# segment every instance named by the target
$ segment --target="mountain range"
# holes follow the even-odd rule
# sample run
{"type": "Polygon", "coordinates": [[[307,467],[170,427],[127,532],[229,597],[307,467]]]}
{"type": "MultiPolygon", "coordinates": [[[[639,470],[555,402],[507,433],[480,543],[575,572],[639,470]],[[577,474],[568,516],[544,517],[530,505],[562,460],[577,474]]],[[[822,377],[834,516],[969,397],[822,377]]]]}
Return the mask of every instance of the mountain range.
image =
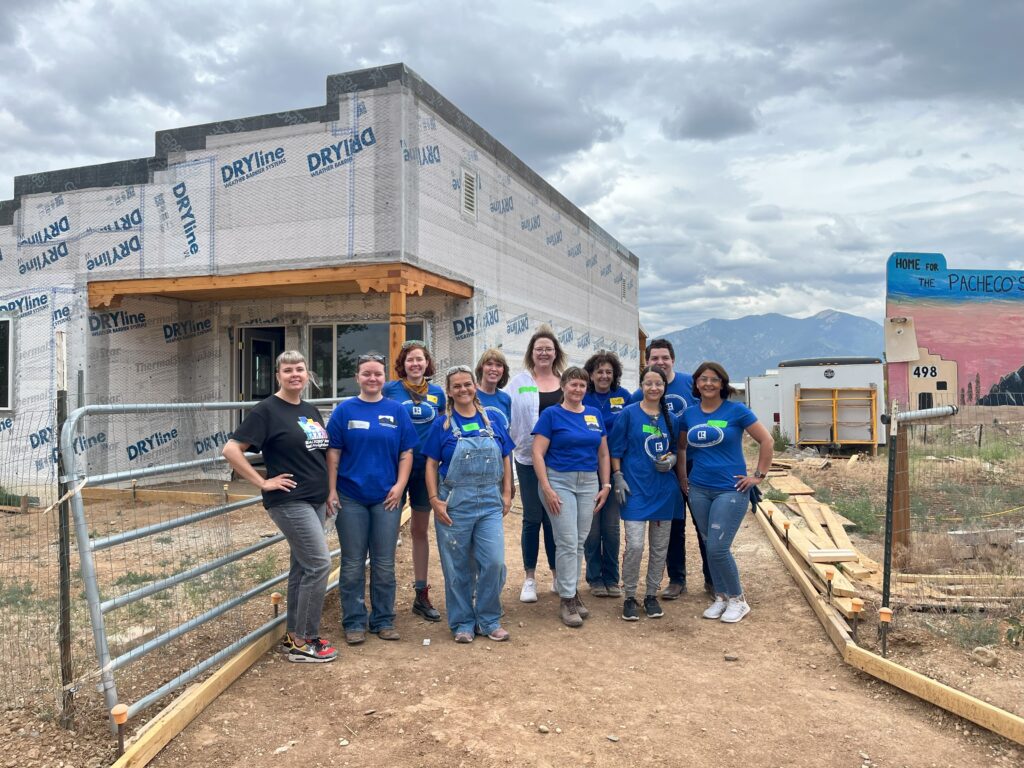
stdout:
{"type": "Polygon", "coordinates": [[[733,381],[739,383],[749,376],[761,375],[768,369],[777,368],[779,361],[836,356],[869,356],[881,358],[884,350],[883,328],[880,324],[864,318],[833,310],[825,310],[811,317],[799,319],[775,313],[747,316],[733,320],[712,319],[692,327],[659,335],[671,341],[676,351],[676,369],[691,372],[703,360],[715,360],[723,365],[733,381]]]}

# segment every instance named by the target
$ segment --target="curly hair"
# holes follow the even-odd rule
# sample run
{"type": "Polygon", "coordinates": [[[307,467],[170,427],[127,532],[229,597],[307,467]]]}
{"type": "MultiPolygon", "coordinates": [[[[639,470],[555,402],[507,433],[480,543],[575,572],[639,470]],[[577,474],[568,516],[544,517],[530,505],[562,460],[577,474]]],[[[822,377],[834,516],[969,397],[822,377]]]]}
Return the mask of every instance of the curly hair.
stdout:
{"type": "Polygon", "coordinates": [[[414,341],[404,344],[395,361],[394,368],[396,374],[399,379],[406,379],[405,361],[409,353],[413,350],[418,349],[422,350],[427,364],[424,374],[424,378],[431,378],[435,373],[434,363],[431,355],[424,342],[414,341]]]}
{"type": "Polygon", "coordinates": [[[590,357],[584,365],[584,368],[590,376],[590,381],[587,388],[591,391],[595,391],[593,382],[594,372],[601,366],[606,364],[611,366],[613,374],[613,378],[611,384],[610,389],[614,390],[619,388],[623,372],[621,363],[618,357],[615,353],[602,349],[590,357]]]}

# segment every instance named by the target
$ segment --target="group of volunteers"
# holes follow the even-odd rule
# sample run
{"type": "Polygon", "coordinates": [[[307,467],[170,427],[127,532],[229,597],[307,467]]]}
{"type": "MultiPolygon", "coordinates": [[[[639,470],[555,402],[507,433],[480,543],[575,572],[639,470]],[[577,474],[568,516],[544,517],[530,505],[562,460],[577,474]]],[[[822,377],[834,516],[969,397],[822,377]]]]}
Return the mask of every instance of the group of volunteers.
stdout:
{"type": "Polygon", "coordinates": [[[671,601],[686,592],[685,510],[688,505],[699,536],[705,589],[715,597],[703,617],[735,624],[749,612],[731,546],[754,488],[770,467],[773,440],[747,407],[728,398],[735,392],[722,365],[703,361],[691,375],[675,371],[673,345],[663,338],[651,342],[635,393],[621,387],[622,365],[614,353],[599,350],[582,368],[568,365],[567,356],[551,328],[542,325],[529,340],[522,371],[513,376],[500,349],[485,350],[474,368],[456,364],[439,377],[424,341],[406,341],[393,365],[397,379],[386,382],[385,358],[372,352],[356,358],[357,395],[338,404],[325,425],[317,408],[301,399],[312,376],[301,353],[287,350],[276,359],[277,392],[254,406],[222,451],[237,474],[260,488],[265,508],[290,545],[285,647],[291,662],[329,662],[337,651],[319,632],[331,560],[325,525],[333,518],[342,549],[339,584],[343,635],[350,646],[365,642],[367,630],[383,640],[401,639],[395,624],[395,551],[405,499],[410,505],[415,614],[430,622],[442,619],[430,598],[428,529],[431,512],[444,582],[446,620],[456,643],[472,643],[476,635],[503,642],[511,635],[501,624],[501,595],[505,585],[504,524],[518,486],[522,508],[521,549],[525,574],[520,601],[538,602],[537,570],[541,536],[562,623],[580,628],[591,613],[580,596],[581,577],[594,597],[623,597],[621,618],[630,622],[664,615],[658,598],[671,601]],[[749,476],[741,445],[744,431],[759,444],[756,470],[749,476]],[[255,470],[243,453],[262,451],[266,477],[255,470]],[[637,594],[646,539],[649,559],[641,602],[637,594]],[[620,519],[626,535],[620,573],[620,519]],[[660,590],[666,569],[669,586],[660,590]]]}

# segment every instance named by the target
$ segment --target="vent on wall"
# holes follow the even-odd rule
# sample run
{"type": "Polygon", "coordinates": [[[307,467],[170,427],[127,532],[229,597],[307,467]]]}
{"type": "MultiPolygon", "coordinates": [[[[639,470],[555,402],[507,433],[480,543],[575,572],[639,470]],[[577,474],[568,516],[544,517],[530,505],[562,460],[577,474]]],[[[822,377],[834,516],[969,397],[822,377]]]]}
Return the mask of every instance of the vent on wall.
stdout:
{"type": "Polygon", "coordinates": [[[462,169],[462,212],[475,218],[477,209],[476,204],[476,175],[467,169],[462,169]]]}

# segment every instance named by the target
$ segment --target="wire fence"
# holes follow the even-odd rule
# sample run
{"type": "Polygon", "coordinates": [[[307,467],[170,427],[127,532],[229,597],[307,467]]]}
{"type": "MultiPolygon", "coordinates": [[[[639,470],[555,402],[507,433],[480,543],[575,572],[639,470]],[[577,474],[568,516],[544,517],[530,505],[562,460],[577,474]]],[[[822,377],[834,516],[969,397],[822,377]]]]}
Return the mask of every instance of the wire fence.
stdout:
{"type": "MultiPolygon", "coordinates": [[[[241,411],[209,411],[196,409],[146,414],[94,413],[83,418],[73,444],[77,478],[131,472],[137,475],[160,465],[191,464],[170,474],[77,488],[82,498],[116,690],[125,704],[139,701],[206,658],[264,625],[272,615],[269,592],[284,591],[289,551],[249,483],[231,482],[229,468],[216,459],[241,411]],[[253,596],[217,616],[217,606],[247,593],[253,596]],[[231,563],[230,554],[245,549],[248,553],[231,563]],[[186,526],[173,522],[187,516],[194,516],[186,526]]],[[[97,688],[101,680],[76,539],[70,543],[70,664],[62,682],[59,628],[58,508],[47,509],[58,500],[56,413],[44,408],[36,412],[21,411],[6,425],[0,464],[0,609],[4,627],[0,649],[0,687],[8,702],[44,716],[59,714],[66,689],[72,691],[77,716],[106,718],[107,707],[97,688]],[[37,445],[45,436],[47,449],[37,445]]],[[[72,491],[81,483],[70,477],[72,491]]]]}
{"type": "Polygon", "coordinates": [[[1021,643],[1020,623],[1024,618],[1024,407],[961,405],[953,417],[903,424],[896,442],[897,458],[893,484],[894,538],[891,586],[894,606],[904,608],[904,625],[919,626],[969,651],[979,647],[1000,647],[1009,652],[1021,643]]]}

